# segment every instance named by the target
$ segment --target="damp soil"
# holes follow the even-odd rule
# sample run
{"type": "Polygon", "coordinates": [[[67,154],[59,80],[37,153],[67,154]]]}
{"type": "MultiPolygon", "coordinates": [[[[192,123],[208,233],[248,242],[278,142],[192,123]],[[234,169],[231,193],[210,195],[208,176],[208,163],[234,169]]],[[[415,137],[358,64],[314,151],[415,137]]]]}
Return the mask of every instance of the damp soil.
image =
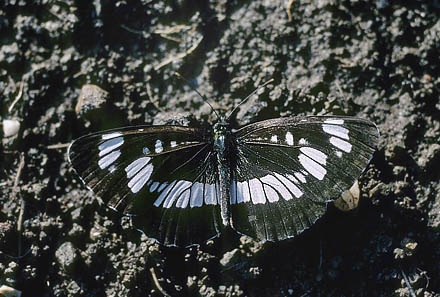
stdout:
{"type": "Polygon", "coordinates": [[[0,5],[0,117],[2,124],[0,156],[0,284],[20,291],[25,296],[440,296],[440,95],[440,4],[436,1],[210,1],[39,1],[5,0],[0,5]],[[259,85],[272,78],[274,82],[259,93],[258,98],[242,106],[237,116],[237,125],[280,116],[326,114],[359,116],[375,122],[381,131],[380,143],[371,163],[360,180],[361,198],[358,208],[347,213],[329,206],[326,214],[313,227],[291,240],[262,244],[229,232],[200,246],[184,249],[163,247],[131,228],[129,221],[104,206],[85,188],[69,166],[66,155],[66,144],[87,133],[128,125],[157,124],[172,121],[184,124],[213,121],[215,117],[208,105],[184,82],[173,75],[177,71],[197,87],[219,111],[228,111],[259,85]],[[84,85],[92,85],[96,92],[82,97],[91,99],[74,111],[84,85]],[[12,120],[21,127],[16,131],[4,120],[12,120]]]}

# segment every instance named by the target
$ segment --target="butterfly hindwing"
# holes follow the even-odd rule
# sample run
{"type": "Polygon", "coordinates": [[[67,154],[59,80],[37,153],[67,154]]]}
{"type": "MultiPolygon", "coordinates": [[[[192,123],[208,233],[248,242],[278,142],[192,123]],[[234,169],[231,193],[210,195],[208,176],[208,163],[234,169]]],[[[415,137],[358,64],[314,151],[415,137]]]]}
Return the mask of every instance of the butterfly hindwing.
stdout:
{"type": "Polygon", "coordinates": [[[101,132],[84,136],[74,141],[69,148],[68,154],[70,162],[85,184],[99,196],[108,206],[132,217],[133,224],[149,236],[167,245],[186,246],[217,236],[219,232],[218,220],[219,212],[218,208],[217,175],[215,158],[212,154],[211,133],[208,129],[176,126],[136,126],[101,132]]]}
{"type": "Polygon", "coordinates": [[[239,232],[261,240],[277,240],[293,237],[314,223],[325,211],[326,202],[336,199],[341,193],[349,188],[360,175],[371,158],[378,140],[378,131],[376,126],[368,121],[351,117],[338,117],[314,116],[312,117],[302,117],[282,118],[264,121],[248,125],[235,132],[236,150],[236,166],[233,167],[230,208],[233,228],[239,232]]]}

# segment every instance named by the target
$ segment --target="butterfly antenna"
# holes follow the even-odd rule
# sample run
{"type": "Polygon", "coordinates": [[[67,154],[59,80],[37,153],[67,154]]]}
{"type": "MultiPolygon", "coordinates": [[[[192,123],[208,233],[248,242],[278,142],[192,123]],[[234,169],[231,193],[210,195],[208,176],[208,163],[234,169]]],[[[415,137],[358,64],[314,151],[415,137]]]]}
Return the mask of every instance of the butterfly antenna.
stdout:
{"type": "Polygon", "coordinates": [[[190,88],[198,94],[203,100],[205,102],[208,104],[216,116],[218,120],[220,117],[216,110],[213,107],[209,102],[207,98],[199,92],[192,82],[191,82],[183,77],[180,73],[176,72],[174,74],[179,78],[186,82],[190,87],[190,88]]]}
{"type": "Polygon", "coordinates": [[[274,79],[272,78],[256,88],[256,89],[251,93],[236,106],[230,113],[226,118],[227,119],[228,119],[233,115],[236,110],[253,96],[256,92],[270,83],[274,81],[274,79]]]}

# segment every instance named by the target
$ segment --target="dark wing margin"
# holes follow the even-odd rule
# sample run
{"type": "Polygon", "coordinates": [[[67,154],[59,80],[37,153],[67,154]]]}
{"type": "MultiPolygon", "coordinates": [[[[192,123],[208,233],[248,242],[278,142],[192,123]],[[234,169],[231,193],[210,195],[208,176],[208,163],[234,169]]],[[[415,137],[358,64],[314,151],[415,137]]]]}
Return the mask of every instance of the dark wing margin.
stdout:
{"type": "Polygon", "coordinates": [[[68,150],[68,159],[84,184],[98,196],[107,206],[131,217],[135,227],[151,237],[168,246],[188,246],[202,242],[219,235],[219,211],[215,160],[212,155],[212,145],[209,141],[211,133],[208,129],[177,126],[135,126],[105,131],[84,136],[72,142],[68,150]]]}
{"type": "Polygon", "coordinates": [[[379,134],[377,127],[370,121],[352,117],[324,116],[311,116],[273,119],[248,125],[235,132],[237,147],[237,160],[232,176],[230,209],[233,228],[238,232],[260,240],[274,241],[293,237],[311,226],[326,211],[326,203],[333,200],[350,187],[362,173],[371,159],[378,142],[379,134]]]}

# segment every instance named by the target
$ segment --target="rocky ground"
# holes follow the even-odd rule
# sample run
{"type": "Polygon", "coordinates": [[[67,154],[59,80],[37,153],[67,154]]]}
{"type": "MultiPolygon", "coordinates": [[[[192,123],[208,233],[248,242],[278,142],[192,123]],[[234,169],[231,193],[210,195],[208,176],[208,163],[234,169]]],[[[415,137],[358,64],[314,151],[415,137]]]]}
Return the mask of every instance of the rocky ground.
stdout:
{"type": "Polygon", "coordinates": [[[41,1],[5,0],[0,5],[0,117],[3,129],[0,158],[0,295],[8,296],[7,287],[21,291],[23,296],[404,296],[440,296],[440,143],[440,5],[439,1],[333,1],[166,1],[41,1]],[[214,120],[211,110],[185,83],[174,76],[175,70],[194,83],[218,110],[229,110],[259,85],[271,78],[275,81],[238,113],[237,125],[280,116],[322,114],[355,115],[374,121],[381,130],[380,144],[370,165],[360,181],[362,195],[359,208],[346,214],[329,206],[327,214],[310,229],[292,240],[263,244],[231,234],[190,249],[163,248],[131,228],[128,220],[101,205],[81,183],[67,163],[66,145],[80,135],[125,125],[162,123],[171,119],[185,123],[197,120],[214,120]],[[101,89],[103,101],[75,112],[81,88],[91,83],[101,89]]]}

